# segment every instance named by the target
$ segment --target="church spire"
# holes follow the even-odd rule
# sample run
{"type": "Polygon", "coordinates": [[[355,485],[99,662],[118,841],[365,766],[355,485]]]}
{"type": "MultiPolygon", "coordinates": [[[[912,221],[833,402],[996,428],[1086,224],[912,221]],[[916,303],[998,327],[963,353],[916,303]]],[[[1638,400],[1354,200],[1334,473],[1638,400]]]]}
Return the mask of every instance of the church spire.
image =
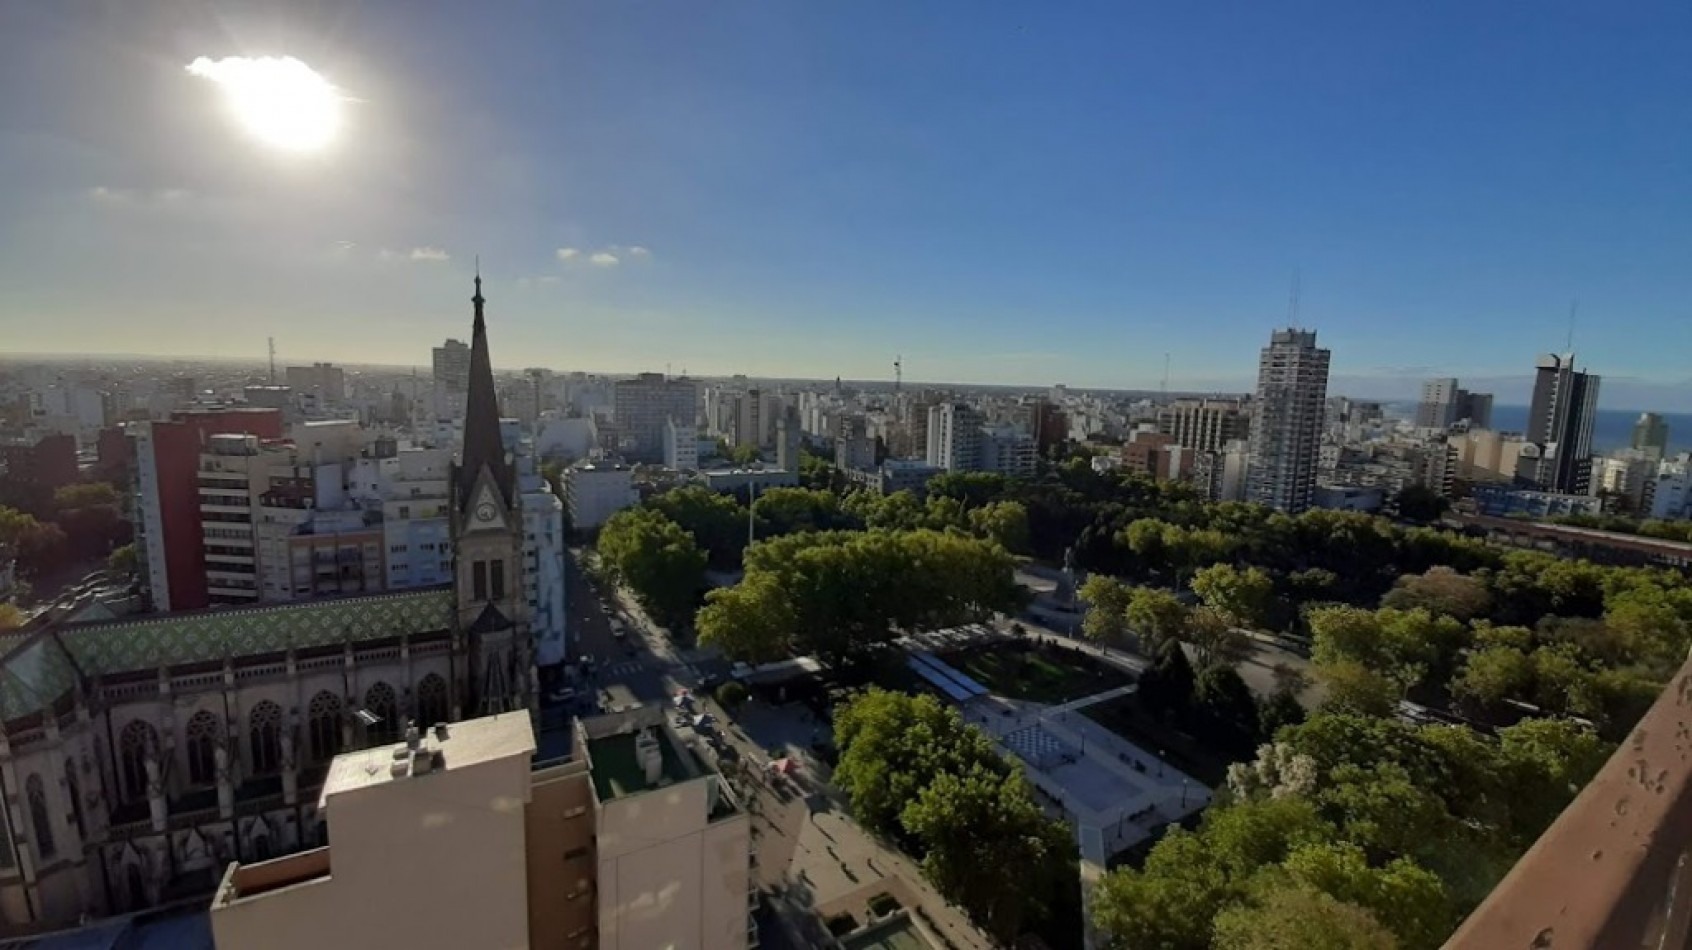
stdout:
{"type": "Polygon", "coordinates": [[[492,375],[478,262],[475,280],[474,315],[466,409],[461,460],[456,480],[457,495],[456,504],[461,513],[470,507],[476,482],[484,468],[488,471],[507,508],[513,504],[513,478],[501,435],[499,408],[492,375]]]}

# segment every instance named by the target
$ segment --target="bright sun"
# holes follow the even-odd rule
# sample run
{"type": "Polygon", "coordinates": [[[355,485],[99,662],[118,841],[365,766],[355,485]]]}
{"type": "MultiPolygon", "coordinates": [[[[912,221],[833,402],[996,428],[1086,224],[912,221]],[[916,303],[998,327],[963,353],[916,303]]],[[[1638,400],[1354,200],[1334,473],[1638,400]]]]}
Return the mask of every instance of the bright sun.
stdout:
{"type": "Polygon", "coordinates": [[[219,83],[236,117],[252,135],[271,146],[292,151],[315,151],[332,142],[341,123],[342,96],[333,84],[303,62],[292,57],[226,57],[220,60],[199,57],[186,67],[191,74],[219,83]]]}

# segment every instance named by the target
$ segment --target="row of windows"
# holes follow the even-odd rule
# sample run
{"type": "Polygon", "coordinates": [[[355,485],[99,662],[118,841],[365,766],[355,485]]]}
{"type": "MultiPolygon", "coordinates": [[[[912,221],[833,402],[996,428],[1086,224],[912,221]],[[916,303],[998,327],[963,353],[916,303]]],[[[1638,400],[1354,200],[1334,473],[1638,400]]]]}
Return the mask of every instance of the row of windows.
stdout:
{"type": "MultiPolygon", "coordinates": [[[[119,738],[119,778],[123,795],[132,800],[147,796],[147,756],[161,748],[156,727],[144,720],[133,720],[124,727],[119,738]]],[[[268,700],[255,705],[249,713],[245,735],[252,775],[269,775],[280,771],[283,719],[281,706],[268,700]]],[[[310,762],[324,762],[342,751],[342,725],[345,718],[343,698],[329,691],[320,691],[308,704],[306,726],[306,753],[310,762]]],[[[185,754],[190,785],[209,785],[217,782],[217,750],[223,726],[213,712],[201,710],[190,719],[185,730],[185,754]]],[[[398,698],[393,686],[379,681],[366,691],[363,707],[380,718],[367,730],[370,744],[384,744],[398,740],[401,725],[398,698]]],[[[416,686],[416,721],[427,724],[448,720],[450,708],[446,681],[437,674],[429,674],[416,686]]],[[[231,735],[232,744],[240,739],[231,735]]]]}

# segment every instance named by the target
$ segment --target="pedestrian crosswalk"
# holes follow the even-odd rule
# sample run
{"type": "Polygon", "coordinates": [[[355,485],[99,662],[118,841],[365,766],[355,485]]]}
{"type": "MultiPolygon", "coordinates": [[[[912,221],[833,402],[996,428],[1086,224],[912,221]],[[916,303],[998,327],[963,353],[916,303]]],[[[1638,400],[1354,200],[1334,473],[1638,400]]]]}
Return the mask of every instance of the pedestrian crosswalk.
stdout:
{"type": "MultiPolygon", "coordinates": [[[[654,668],[654,663],[645,659],[623,661],[611,664],[603,668],[601,678],[615,679],[643,672],[654,668]]],[[[685,675],[697,680],[703,678],[700,669],[692,664],[680,664],[658,663],[657,668],[667,668],[675,675],[685,675]]]]}

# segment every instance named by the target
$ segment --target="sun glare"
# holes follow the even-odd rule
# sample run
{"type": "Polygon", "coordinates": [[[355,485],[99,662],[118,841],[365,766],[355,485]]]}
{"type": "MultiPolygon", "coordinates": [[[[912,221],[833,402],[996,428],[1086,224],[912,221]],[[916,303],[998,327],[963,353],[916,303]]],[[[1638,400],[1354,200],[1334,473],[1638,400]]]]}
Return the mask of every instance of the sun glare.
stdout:
{"type": "Polygon", "coordinates": [[[306,64],[292,57],[226,57],[218,61],[200,56],[186,67],[191,74],[219,83],[236,117],[252,136],[271,146],[292,151],[316,151],[332,142],[341,124],[342,97],[334,85],[306,64]]]}

